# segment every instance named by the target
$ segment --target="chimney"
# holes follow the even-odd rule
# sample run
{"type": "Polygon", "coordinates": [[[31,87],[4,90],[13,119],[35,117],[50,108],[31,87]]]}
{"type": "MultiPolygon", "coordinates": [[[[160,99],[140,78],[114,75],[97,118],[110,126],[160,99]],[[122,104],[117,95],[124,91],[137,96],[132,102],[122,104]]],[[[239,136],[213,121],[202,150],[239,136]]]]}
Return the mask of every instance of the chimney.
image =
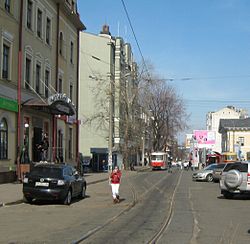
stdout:
{"type": "Polygon", "coordinates": [[[109,30],[109,26],[105,24],[104,26],[103,24],[102,31],[101,30],[100,34],[111,35],[110,31],[109,30]]]}

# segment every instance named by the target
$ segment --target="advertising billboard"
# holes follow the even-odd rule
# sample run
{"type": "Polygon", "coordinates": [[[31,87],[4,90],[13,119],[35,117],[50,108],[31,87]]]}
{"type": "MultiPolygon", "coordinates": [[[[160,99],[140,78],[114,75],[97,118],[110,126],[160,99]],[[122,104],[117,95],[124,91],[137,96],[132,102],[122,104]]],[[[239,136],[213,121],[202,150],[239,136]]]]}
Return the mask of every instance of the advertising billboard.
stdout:
{"type": "Polygon", "coordinates": [[[202,147],[214,145],[215,143],[215,131],[201,130],[195,130],[194,133],[194,140],[197,142],[199,146],[204,146],[202,147]]]}

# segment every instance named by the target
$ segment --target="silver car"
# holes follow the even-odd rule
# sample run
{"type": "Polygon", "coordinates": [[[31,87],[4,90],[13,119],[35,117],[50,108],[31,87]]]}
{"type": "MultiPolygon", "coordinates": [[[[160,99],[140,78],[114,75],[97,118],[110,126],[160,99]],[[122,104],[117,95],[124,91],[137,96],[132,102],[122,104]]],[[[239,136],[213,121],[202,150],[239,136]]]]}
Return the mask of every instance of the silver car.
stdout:
{"type": "Polygon", "coordinates": [[[212,182],[213,180],[213,170],[219,165],[217,164],[211,164],[201,170],[195,171],[192,176],[193,180],[196,181],[203,181],[212,182]]]}
{"type": "Polygon", "coordinates": [[[234,163],[228,163],[222,173],[220,183],[221,194],[223,194],[225,198],[233,198],[234,195],[239,194],[250,193],[250,162],[238,162],[234,163]]]}

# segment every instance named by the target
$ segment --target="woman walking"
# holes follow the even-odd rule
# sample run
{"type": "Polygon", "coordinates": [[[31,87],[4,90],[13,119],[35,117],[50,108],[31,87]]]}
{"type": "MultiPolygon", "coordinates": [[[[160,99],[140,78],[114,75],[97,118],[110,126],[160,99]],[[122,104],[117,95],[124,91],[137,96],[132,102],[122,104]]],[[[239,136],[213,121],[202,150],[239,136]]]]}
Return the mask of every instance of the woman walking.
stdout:
{"type": "Polygon", "coordinates": [[[119,198],[119,188],[121,180],[121,172],[118,167],[119,166],[115,166],[115,167],[110,176],[110,180],[112,192],[113,201],[114,203],[118,203],[120,199],[119,198]]]}

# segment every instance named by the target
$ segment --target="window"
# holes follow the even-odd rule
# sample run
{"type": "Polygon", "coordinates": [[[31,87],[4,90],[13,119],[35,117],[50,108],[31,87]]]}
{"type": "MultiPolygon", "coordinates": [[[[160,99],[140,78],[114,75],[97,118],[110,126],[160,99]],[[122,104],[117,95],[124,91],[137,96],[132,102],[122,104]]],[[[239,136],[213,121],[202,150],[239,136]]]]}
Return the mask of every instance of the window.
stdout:
{"type": "Polygon", "coordinates": [[[58,83],[58,93],[62,93],[62,78],[59,78],[58,83]]]}
{"type": "Polygon", "coordinates": [[[7,123],[5,118],[3,118],[0,122],[0,159],[7,159],[8,157],[8,128],[7,123]]]}
{"type": "Polygon", "coordinates": [[[38,64],[36,64],[36,84],[35,89],[38,94],[40,93],[40,85],[41,71],[41,66],[38,64]]]}
{"type": "Polygon", "coordinates": [[[73,157],[72,152],[72,148],[73,134],[73,129],[71,128],[69,128],[69,139],[68,143],[70,143],[68,145],[69,149],[68,147],[69,155],[69,159],[72,159],[73,157]]]}
{"type": "Polygon", "coordinates": [[[46,70],[45,73],[45,97],[48,98],[49,94],[48,88],[49,84],[50,71],[48,70],[46,70]]]}
{"type": "Polygon", "coordinates": [[[238,140],[240,146],[244,146],[244,137],[239,137],[238,140]]]}
{"type": "Polygon", "coordinates": [[[46,23],[46,42],[49,46],[50,44],[50,39],[51,25],[51,21],[48,17],[46,23]]]}
{"type": "Polygon", "coordinates": [[[25,87],[26,89],[30,89],[30,84],[31,68],[31,60],[28,58],[26,58],[25,74],[25,87]]]}
{"type": "Polygon", "coordinates": [[[63,34],[64,33],[60,32],[59,39],[59,51],[60,55],[63,55],[63,34]]]}
{"type": "Polygon", "coordinates": [[[72,41],[71,40],[70,49],[70,61],[73,65],[73,57],[74,45],[72,41]]]}
{"type": "Polygon", "coordinates": [[[75,11],[75,2],[72,0],[72,11],[75,11]]]}
{"type": "Polygon", "coordinates": [[[29,28],[31,31],[32,27],[32,12],[33,4],[31,0],[28,0],[27,3],[27,18],[26,22],[27,28],[29,28]]]}
{"type": "Polygon", "coordinates": [[[41,38],[42,36],[42,12],[39,8],[37,11],[37,36],[41,38]]]}
{"type": "Polygon", "coordinates": [[[5,10],[10,13],[10,6],[11,2],[10,4],[11,1],[9,0],[5,0],[5,10]]]}
{"type": "Polygon", "coordinates": [[[74,85],[70,84],[69,97],[71,100],[72,102],[73,96],[73,86],[74,85]]]}
{"type": "Polygon", "coordinates": [[[5,79],[9,79],[9,70],[10,66],[9,68],[10,62],[10,47],[5,44],[3,44],[3,58],[2,73],[2,78],[5,79]]]}

